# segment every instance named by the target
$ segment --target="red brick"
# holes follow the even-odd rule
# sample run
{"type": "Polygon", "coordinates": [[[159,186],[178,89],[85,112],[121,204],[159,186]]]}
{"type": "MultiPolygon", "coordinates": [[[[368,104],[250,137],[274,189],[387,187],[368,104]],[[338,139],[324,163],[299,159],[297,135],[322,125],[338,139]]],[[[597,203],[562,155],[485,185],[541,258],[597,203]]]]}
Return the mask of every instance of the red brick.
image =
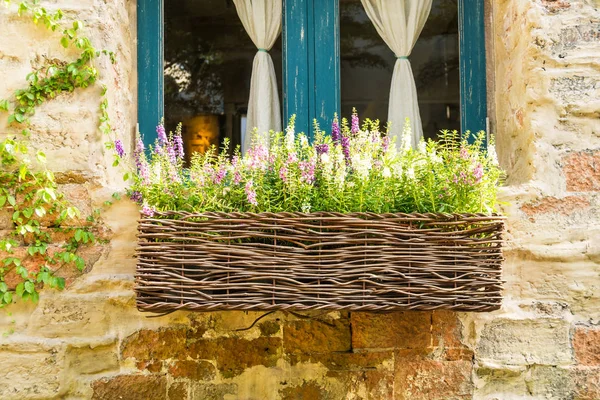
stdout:
{"type": "Polygon", "coordinates": [[[446,400],[471,399],[473,394],[472,371],[472,363],[468,361],[437,361],[426,359],[420,359],[397,357],[394,390],[396,400],[446,400]]]}
{"type": "Polygon", "coordinates": [[[600,191],[600,151],[594,152],[581,152],[573,153],[565,157],[563,170],[566,177],[567,190],[571,192],[600,191]]]}
{"type": "Polygon", "coordinates": [[[216,369],[209,361],[200,361],[186,360],[184,361],[176,361],[169,367],[169,373],[175,378],[187,378],[198,381],[208,381],[214,379],[216,375],[216,369]]]}
{"type": "Polygon", "coordinates": [[[92,387],[93,391],[92,400],[112,400],[116,399],[125,400],[166,400],[166,389],[167,385],[165,377],[150,375],[122,375],[111,378],[107,378],[93,382],[92,387]]]}
{"type": "Polygon", "coordinates": [[[529,203],[522,206],[521,209],[527,215],[532,216],[542,214],[560,214],[568,216],[578,211],[583,211],[590,207],[590,201],[586,197],[578,196],[570,196],[560,199],[553,197],[546,197],[535,203],[529,203]]]}
{"type": "Polygon", "coordinates": [[[399,312],[380,314],[357,312],[351,314],[352,332],[352,346],[356,349],[379,348],[406,348],[410,349],[421,348],[426,348],[431,346],[431,332],[432,312],[414,312],[399,312]]]}
{"type": "Polygon", "coordinates": [[[284,349],[286,353],[294,353],[307,354],[351,351],[351,333],[349,320],[345,319],[323,321],[313,320],[305,320],[293,321],[287,324],[283,329],[284,349]]]}
{"type": "Polygon", "coordinates": [[[600,329],[594,329],[583,327],[577,327],[573,339],[573,345],[575,352],[576,359],[579,365],[586,366],[600,366],[600,329]]]}

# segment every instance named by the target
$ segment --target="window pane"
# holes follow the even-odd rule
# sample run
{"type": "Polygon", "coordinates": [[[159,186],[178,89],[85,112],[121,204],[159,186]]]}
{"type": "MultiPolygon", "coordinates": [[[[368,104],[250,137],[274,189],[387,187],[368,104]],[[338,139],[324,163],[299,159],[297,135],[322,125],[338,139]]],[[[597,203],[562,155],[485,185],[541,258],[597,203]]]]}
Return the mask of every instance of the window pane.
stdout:
{"type": "MultiPolygon", "coordinates": [[[[458,29],[458,9],[457,0],[434,0],[429,18],[411,54],[410,59],[415,79],[424,134],[425,138],[434,138],[441,129],[460,129],[460,99],[458,29]]],[[[342,115],[348,117],[355,106],[361,118],[379,119],[383,126],[387,120],[390,86],[396,57],[380,37],[365,12],[359,0],[340,0],[341,26],[341,95],[342,115]]]]}
{"type": "MultiPolygon", "coordinates": [[[[185,143],[188,156],[193,151],[203,151],[211,144],[220,144],[225,137],[231,138],[233,148],[241,142],[242,122],[247,110],[253,61],[257,49],[245,31],[231,0],[167,0],[165,4],[165,114],[167,128],[173,130],[178,122],[182,122],[185,143]]],[[[281,38],[279,38],[270,52],[274,62],[279,88],[281,88],[281,38]]]]}

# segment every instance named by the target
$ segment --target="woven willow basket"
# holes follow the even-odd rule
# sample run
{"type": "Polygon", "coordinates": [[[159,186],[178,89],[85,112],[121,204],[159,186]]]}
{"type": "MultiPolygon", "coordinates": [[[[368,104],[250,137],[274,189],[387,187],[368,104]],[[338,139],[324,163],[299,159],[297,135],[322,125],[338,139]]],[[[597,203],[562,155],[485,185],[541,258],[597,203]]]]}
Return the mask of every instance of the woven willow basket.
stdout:
{"type": "Polygon", "coordinates": [[[323,212],[315,213],[202,213],[166,212],[157,214],[152,218],[142,217],[139,223],[139,239],[136,279],[137,305],[141,311],[166,312],[181,309],[200,311],[229,310],[324,310],[375,311],[447,309],[461,311],[488,311],[500,308],[502,284],[501,276],[504,217],[497,215],[471,214],[381,214],[363,213],[343,214],[323,212]]]}

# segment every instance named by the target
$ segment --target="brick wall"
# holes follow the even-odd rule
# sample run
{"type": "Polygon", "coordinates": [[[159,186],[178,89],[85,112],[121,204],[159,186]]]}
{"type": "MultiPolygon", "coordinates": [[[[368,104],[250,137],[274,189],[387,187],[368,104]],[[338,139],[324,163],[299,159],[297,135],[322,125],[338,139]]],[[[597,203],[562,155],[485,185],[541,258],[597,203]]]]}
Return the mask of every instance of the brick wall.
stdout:
{"type": "MultiPolygon", "coordinates": [[[[509,219],[505,300],[502,310],[483,314],[441,312],[292,314],[274,313],[260,319],[263,313],[223,312],[199,314],[180,312],[151,319],[135,310],[133,287],[136,207],[123,199],[102,216],[102,234],[112,241],[88,250],[91,266],[86,273],[69,276],[67,291],[44,291],[38,304],[18,304],[0,315],[0,399],[98,398],[105,399],[506,399],[519,398],[600,399],[600,121],[600,2],[596,0],[490,0],[493,75],[495,91],[492,97],[499,156],[509,175],[502,196],[509,219]]],[[[41,108],[33,120],[33,144],[44,149],[66,192],[82,207],[90,210],[100,205],[121,184],[120,173],[110,168],[110,158],[102,154],[103,138],[96,132],[98,91],[93,89],[63,96],[41,108]]],[[[135,125],[135,4],[123,1],[65,0],[47,2],[84,21],[95,43],[117,52],[117,66],[103,61],[98,65],[109,91],[113,126],[126,139],[130,139],[135,125]]],[[[0,99],[19,87],[29,70],[42,55],[64,57],[56,38],[0,8],[0,25],[7,40],[0,40],[0,99]]],[[[0,233],[8,221],[0,214],[0,233]]],[[[0,119],[0,132],[10,132],[0,119]]]]}

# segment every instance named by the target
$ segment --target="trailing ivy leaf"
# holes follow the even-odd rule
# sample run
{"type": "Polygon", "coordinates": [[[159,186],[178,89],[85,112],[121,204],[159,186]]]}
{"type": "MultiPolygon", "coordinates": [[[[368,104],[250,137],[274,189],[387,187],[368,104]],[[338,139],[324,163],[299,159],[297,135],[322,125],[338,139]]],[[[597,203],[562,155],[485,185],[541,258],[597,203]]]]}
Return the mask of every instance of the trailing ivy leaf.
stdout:
{"type": "Polygon", "coordinates": [[[4,206],[6,202],[7,198],[6,196],[0,196],[0,208],[4,206]]]}
{"type": "Polygon", "coordinates": [[[25,291],[31,294],[34,293],[35,289],[35,286],[33,282],[31,281],[26,281],[24,284],[25,291]]]}
{"type": "Polygon", "coordinates": [[[75,264],[77,268],[82,272],[85,267],[85,262],[83,258],[79,257],[78,256],[75,260],[75,264]]]}
{"type": "Polygon", "coordinates": [[[63,36],[60,41],[61,45],[65,48],[68,48],[69,46],[69,39],[65,36],[63,36]]]}
{"type": "Polygon", "coordinates": [[[0,100],[0,111],[8,111],[9,105],[8,100],[0,100]]]}
{"type": "Polygon", "coordinates": [[[6,304],[11,304],[13,299],[12,298],[12,293],[8,291],[5,291],[3,295],[3,302],[6,304]]]}
{"type": "Polygon", "coordinates": [[[8,195],[7,199],[9,204],[14,207],[16,204],[16,200],[14,196],[10,195],[8,195]]]}
{"type": "Polygon", "coordinates": [[[21,282],[16,286],[15,290],[15,294],[16,293],[18,297],[23,297],[24,291],[24,284],[25,283],[21,282]]]}

